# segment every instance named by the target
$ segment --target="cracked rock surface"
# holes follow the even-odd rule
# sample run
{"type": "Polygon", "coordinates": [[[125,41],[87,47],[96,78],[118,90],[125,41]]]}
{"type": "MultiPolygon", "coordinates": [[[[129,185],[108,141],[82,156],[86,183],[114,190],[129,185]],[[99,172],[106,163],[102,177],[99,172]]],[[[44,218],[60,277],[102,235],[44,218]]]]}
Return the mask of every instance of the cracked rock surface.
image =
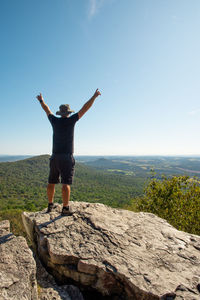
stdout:
{"type": "Polygon", "coordinates": [[[39,255],[43,262],[57,279],[63,281],[71,279],[83,288],[96,290],[103,295],[115,299],[152,300],[156,299],[177,300],[191,300],[200,299],[200,237],[177,230],[162,219],[150,213],[136,213],[124,210],[114,209],[98,203],[71,202],[71,207],[74,212],[72,216],[61,217],[61,206],[56,204],[54,210],[49,215],[44,211],[32,213],[23,212],[23,221],[27,232],[36,245],[39,255]]]}
{"type": "Polygon", "coordinates": [[[21,237],[17,237],[10,233],[10,225],[9,221],[5,220],[0,222],[0,300],[37,300],[37,298],[36,266],[32,253],[27,244],[25,238],[21,237]]]}
{"type": "Polygon", "coordinates": [[[79,289],[76,287],[72,285],[68,285],[58,286],[55,281],[52,275],[50,275],[42,265],[40,261],[37,257],[35,257],[36,261],[37,269],[37,282],[39,286],[38,293],[38,300],[84,300],[82,295],[79,289]]]}

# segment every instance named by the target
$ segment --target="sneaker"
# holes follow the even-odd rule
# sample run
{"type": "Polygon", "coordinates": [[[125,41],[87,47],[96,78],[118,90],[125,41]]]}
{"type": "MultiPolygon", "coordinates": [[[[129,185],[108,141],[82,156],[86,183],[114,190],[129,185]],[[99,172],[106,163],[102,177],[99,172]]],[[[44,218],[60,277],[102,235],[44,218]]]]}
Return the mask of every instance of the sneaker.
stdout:
{"type": "Polygon", "coordinates": [[[70,206],[64,206],[62,209],[61,215],[64,216],[69,216],[73,215],[73,213],[69,207],[70,206]]]}
{"type": "Polygon", "coordinates": [[[49,203],[48,206],[47,213],[49,213],[53,210],[54,206],[53,203],[49,203]]]}

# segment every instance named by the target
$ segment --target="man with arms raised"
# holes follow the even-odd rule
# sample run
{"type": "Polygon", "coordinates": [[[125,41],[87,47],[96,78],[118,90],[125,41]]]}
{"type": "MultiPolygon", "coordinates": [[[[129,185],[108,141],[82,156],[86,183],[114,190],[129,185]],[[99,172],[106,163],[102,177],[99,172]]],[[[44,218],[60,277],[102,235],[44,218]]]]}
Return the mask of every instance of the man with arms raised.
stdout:
{"type": "Polygon", "coordinates": [[[74,127],[76,123],[88,110],[93,104],[96,98],[101,94],[97,88],[94,94],[83,106],[79,112],[74,114],[71,117],[70,114],[74,112],[70,108],[68,104],[64,104],[59,107],[59,111],[56,112],[56,114],[61,116],[56,118],[45,103],[41,93],[36,97],[40,103],[42,108],[46,113],[51,124],[53,129],[53,146],[52,155],[50,159],[50,169],[47,190],[48,202],[49,200],[47,212],[51,212],[53,208],[53,201],[55,190],[55,184],[59,183],[59,179],[61,176],[63,206],[62,211],[62,215],[71,215],[72,213],[69,207],[70,191],[70,186],[72,183],[74,172],[75,161],[73,156],[74,148],[74,127]]]}

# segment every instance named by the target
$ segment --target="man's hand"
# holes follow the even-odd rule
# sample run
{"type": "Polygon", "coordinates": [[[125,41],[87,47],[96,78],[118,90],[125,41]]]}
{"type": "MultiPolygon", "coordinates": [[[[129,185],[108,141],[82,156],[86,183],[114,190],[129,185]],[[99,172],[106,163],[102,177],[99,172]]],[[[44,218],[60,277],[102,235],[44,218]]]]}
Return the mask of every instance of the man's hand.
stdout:
{"type": "Polygon", "coordinates": [[[97,88],[93,96],[86,102],[78,113],[79,119],[84,115],[93,104],[96,98],[100,95],[102,94],[100,92],[97,88]]]}
{"type": "Polygon", "coordinates": [[[102,94],[100,92],[97,88],[93,96],[96,98],[97,97],[102,94]]]}
{"type": "Polygon", "coordinates": [[[44,100],[41,93],[37,96],[36,97],[40,103],[41,105],[41,106],[46,113],[48,117],[49,114],[53,114],[52,113],[49,108],[47,104],[45,104],[44,100]]]}
{"type": "Polygon", "coordinates": [[[35,97],[39,100],[37,101],[44,101],[44,100],[41,93],[39,93],[41,94],[35,97]]]}

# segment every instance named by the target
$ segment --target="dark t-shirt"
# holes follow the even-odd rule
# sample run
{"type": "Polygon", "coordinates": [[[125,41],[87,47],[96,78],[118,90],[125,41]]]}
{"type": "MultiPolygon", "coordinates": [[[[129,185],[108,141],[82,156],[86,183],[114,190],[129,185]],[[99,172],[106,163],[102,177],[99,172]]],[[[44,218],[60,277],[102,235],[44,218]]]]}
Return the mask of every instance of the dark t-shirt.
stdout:
{"type": "Polygon", "coordinates": [[[60,154],[73,153],[74,151],[74,127],[79,118],[78,113],[76,113],[69,117],[65,118],[59,117],[55,117],[54,115],[50,114],[48,117],[53,129],[53,148],[52,153],[55,154],[60,154]]]}

